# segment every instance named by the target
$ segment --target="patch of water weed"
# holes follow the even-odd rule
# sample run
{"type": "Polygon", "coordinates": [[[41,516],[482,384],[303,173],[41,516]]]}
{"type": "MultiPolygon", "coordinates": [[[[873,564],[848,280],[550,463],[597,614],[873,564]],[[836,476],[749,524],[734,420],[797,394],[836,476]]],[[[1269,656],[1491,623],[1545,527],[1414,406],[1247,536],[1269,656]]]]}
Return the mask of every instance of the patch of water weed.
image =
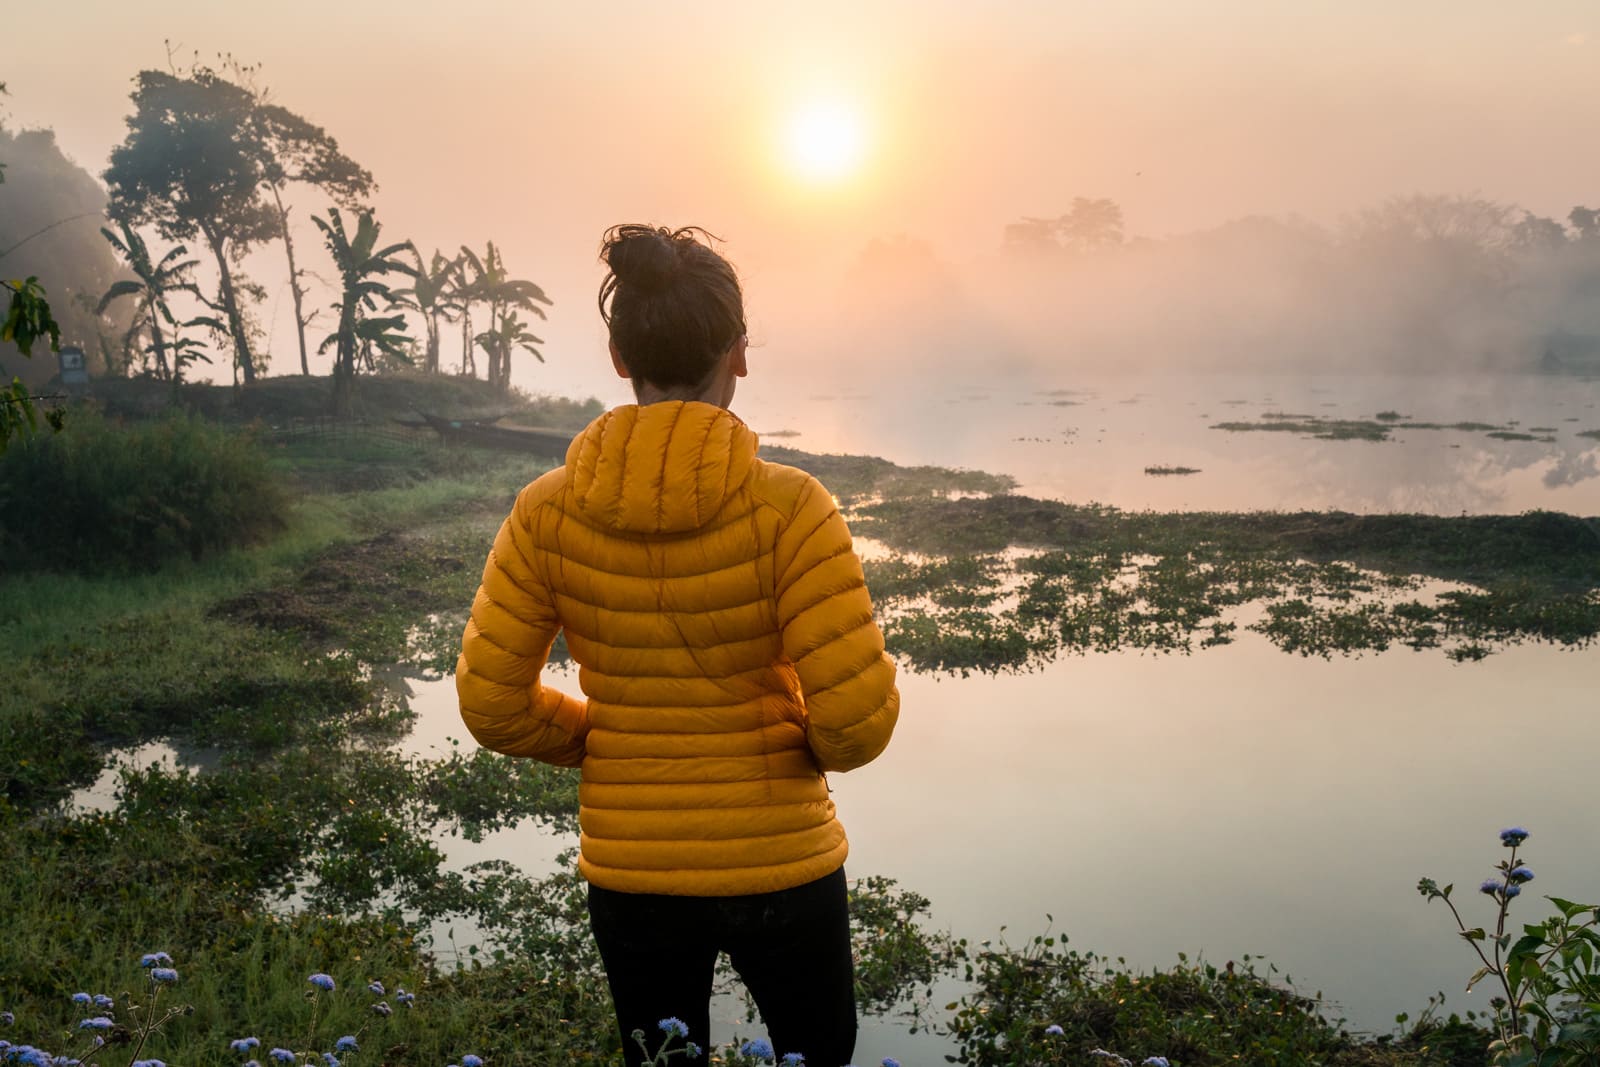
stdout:
{"type": "Polygon", "coordinates": [[[1576,436],[1590,439],[1595,439],[1600,440],[1600,429],[1591,429],[1593,430],[1577,431],[1575,434],[1576,436]]]}
{"type": "Polygon", "coordinates": [[[952,589],[964,589],[968,591],[991,590],[1001,583],[996,573],[1004,564],[999,557],[965,556],[921,562],[912,561],[899,556],[865,561],[864,568],[874,599],[889,600],[912,599],[922,597],[935,598],[952,589]]]}
{"type": "MultiPolygon", "coordinates": [[[[1292,432],[1320,439],[1384,441],[1390,440],[1392,432],[1396,429],[1474,432],[1487,432],[1493,437],[1512,432],[1504,426],[1472,421],[1449,423],[1415,421],[1395,411],[1379,412],[1372,420],[1326,418],[1322,416],[1267,412],[1256,422],[1231,421],[1215,424],[1210,428],[1231,432],[1292,432]]],[[[1522,437],[1509,437],[1518,440],[1522,437]]]]}
{"type": "Polygon", "coordinates": [[[871,585],[877,603],[892,623],[885,629],[891,648],[918,669],[1007,670],[1031,667],[1062,651],[1106,651],[1128,648],[1186,652],[1230,641],[1238,625],[1220,616],[1224,610],[1254,601],[1267,605],[1267,617],[1251,627],[1287,651],[1328,656],[1400,646],[1446,650],[1538,639],[1580,648],[1600,635],[1600,523],[1551,513],[1453,518],[1405,515],[1138,513],[1005,496],[981,500],[884,502],[865,507],[855,527],[892,548],[934,557],[918,564],[898,562],[882,570],[884,585],[871,585]],[[1015,603],[980,623],[967,615],[968,602],[948,597],[949,611],[910,601],[949,581],[972,581],[975,594],[1014,587],[1015,603]],[[1420,588],[1422,576],[1477,585],[1477,590],[1441,594],[1433,605],[1395,596],[1420,588]],[[1002,550],[1015,546],[1035,550],[1008,562],[1002,550]]]}
{"type": "Polygon", "coordinates": [[[1512,441],[1536,441],[1548,443],[1553,442],[1556,438],[1517,431],[1496,430],[1486,433],[1487,437],[1499,440],[1512,441]]]}
{"type": "Polygon", "coordinates": [[[1025,669],[1052,651],[1033,628],[1019,624],[1014,614],[959,608],[933,613],[921,609],[889,614],[884,621],[885,642],[896,653],[905,656],[915,670],[957,673],[964,677],[975,671],[987,673],[1025,669]]]}
{"type": "Polygon", "coordinates": [[[1144,474],[1154,476],[1174,476],[1191,475],[1201,473],[1201,469],[1182,466],[1170,466],[1157,465],[1144,467],[1144,474]]]}
{"type": "Polygon", "coordinates": [[[1230,432],[1244,432],[1259,431],[1293,433],[1324,439],[1384,441],[1389,439],[1390,425],[1381,423],[1359,420],[1324,419],[1316,416],[1269,416],[1258,422],[1231,421],[1215,424],[1210,428],[1230,432]]]}

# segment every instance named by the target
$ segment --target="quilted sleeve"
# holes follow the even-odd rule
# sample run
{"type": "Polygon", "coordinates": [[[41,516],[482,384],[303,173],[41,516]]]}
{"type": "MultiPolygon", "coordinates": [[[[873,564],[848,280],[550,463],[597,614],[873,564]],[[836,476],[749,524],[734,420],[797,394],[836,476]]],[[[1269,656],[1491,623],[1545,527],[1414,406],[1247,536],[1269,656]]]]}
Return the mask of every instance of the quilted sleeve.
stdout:
{"type": "Polygon", "coordinates": [[[587,703],[540,683],[540,675],[560,627],[549,590],[532,565],[531,539],[526,507],[529,490],[525,490],[510,515],[502,525],[489,554],[466,628],[455,675],[462,719],[473,736],[486,748],[511,755],[529,757],[560,766],[578,766],[584,758],[588,726],[587,703]]]}
{"type": "Polygon", "coordinates": [[[791,519],[780,534],[776,547],[778,613],[785,655],[796,667],[807,710],[807,737],[821,770],[845,771],[874,759],[887,745],[898,717],[899,699],[893,662],[884,652],[884,639],[872,616],[872,608],[859,559],[854,552],[847,527],[830,495],[814,478],[808,478],[791,519]]]}

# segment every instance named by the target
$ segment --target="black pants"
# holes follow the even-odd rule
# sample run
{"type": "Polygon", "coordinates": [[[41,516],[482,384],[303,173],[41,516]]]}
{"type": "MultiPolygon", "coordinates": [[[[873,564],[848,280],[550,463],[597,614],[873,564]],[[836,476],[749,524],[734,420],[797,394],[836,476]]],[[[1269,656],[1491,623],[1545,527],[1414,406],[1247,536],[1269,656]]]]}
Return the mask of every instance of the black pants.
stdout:
{"type": "Polygon", "coordinates": [[[703,1050],[699,1058],[672,1057],[672,1065],[706,1066],[710,1047],[709,1004],[717,955],[723,950],[753,997],[778,1057],[794,1051],[804,1055],[807,1067],[842,1067],[851,1061],[857,1034],[845,875],[842,869],[803,886],[771,893],[728,897],[691,897],[625,893],[589,886],[588,897],[592,928],[607,972],[628,1067],[649,1062],[631,1033],[641,1029],[652,1052],[661,1046],[660,1020],[674,1016],[688,1025],[689,1038],[703,1050]]]}

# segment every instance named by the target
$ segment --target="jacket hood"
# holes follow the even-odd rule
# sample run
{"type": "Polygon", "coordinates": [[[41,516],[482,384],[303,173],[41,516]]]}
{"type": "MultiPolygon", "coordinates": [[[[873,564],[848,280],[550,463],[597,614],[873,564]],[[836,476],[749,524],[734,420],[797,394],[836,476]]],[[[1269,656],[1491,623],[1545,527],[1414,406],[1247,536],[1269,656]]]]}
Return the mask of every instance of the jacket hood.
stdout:
{"type": "Polygon", "coordinates": [[[620,406],[601,415],[575,438],[565,458],[569,482],[579,512],[598,526],[634,533],[664,534],[688,532],[706,525],[742,486],[754,465],[759,438],[739,418],[723,408],[697,401],[665,401],[651,404],[620,406]]]}

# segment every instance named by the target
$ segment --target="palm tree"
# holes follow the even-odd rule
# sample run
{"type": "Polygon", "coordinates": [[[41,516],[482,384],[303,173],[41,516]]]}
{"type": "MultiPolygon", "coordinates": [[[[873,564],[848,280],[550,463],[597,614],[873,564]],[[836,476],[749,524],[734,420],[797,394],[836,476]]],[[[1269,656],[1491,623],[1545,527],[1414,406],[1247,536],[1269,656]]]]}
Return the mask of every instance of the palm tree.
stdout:
{"type": "Polygon", "coordinates": [[[475,339],[489,356],[491,368],[498,366],[505,368],[505,375],[500,379],[502,391],[509,387],[505,383],[509,377],[510,355],[518,348],[526,350],[543,364],[543,356],[534,345],[543,343],[542,339],[532,334],[521,321],[515,309],[508,309],[500,313],[493,329],[479,334],[475,339]]]}
{"type": "Polygon", "coordinates": [[[380,277],[392,273],[410,273],[406,264],[392,257],[411,247],[407,241],[376,249],[380,227],[370,211],[361,211],[353,240],[347,232],[338,207],[329,208],[329,218],[312,217],[323,233],[341,278],[341,299],[332,305],[339,313],[339,326],[319,346],[319,353],[335,346],[336,354],[334,373],[334,412],[338,415],[349,415],[358,349],[373,347],[400,358],[407,358],[404,347],[411,339],[400,332],[405,326],[404,315],[376,316],[381,299],[386,310],[396,305],[396,293],[380,277]]]}
{"type": "MultiPolygon", "coordinates": [[[[505,315],[512,309],[528,310],[542,319],[546,317],[539,305],[552,303],[539,286],[530,281],[511,278],[493,241],[487,243],[486,254],[481,258],[469,248],[462,246],[463,274],[471,269],[473,276],[463,287],[463,294],[469,303],[486,303],[489,308],[490,330],[472,339],[481,345],[483,337],[497,337],[504,326],[505,315]]],[[[502,393],[510,387],[510,356],[515,347],[524,347],[538,355],[529,345],[519,341],[513,344],[484,348],[489,357],[488,380],[493,388],[502,393]]]]}
{"type": "Polygon", "coordinates": [[[459,306],[452,298],[458,260],[447,260],[437,249],[426,267],[419,252],[413,246],[411,250],[416,259],[416,267],[408,269],[414,282],[409,288],[398,290],[394,293],[401,305],[423,314],[427,332],[423,370],[434,375],[439,372],[440,348],[440,321],[454,322],[451,312],[457,310],[459,306]]]}
{"type": "Polygon", "coordinates": [[[154,355],[158,378],[178,383],[181,379],[181,364],[175,351],[172,368],[168,367],[167,354],[172,347],[165,339],[161,324],[163,320],[175,330],[178,325],[166,298],[172,293],[188,292],[199,297],[198,289],[188,275],[199,263],[197,259],[181,260],[187,253],[186,245],[177,245],[158,261],[154,261],[144,240],[126,221],[118,223],[120,235],[103,226],[100,231],[137,277],[113,283],[99,301],[97,312],[103,314],[112,303],[126,295],[138,298],[139,310],[127,335],[130,340],[141,327],[148,328],[152,342],[148,350],[154,355]]]}

